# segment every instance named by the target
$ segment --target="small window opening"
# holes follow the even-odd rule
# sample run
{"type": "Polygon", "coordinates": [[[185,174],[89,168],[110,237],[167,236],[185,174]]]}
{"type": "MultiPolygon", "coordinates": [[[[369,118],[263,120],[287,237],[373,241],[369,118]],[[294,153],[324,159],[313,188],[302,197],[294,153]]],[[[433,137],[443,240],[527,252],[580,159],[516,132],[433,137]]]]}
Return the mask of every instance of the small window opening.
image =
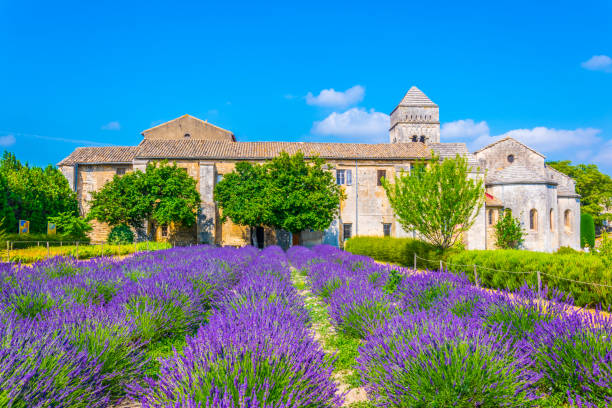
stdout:
{"type": "Polygon", "coordinates": [[[549,215],[550,231],[554,231],[554,213],[553,209],[550,209],[549,215]]]}
{"type": "Polygon", "coordinates": [[[530,229],[536,231],[537,231],[538,227],[538,223],[537,210],[533,209],[531,210],[530,211],[530,229]]]}
{"type": "Polygon", "coordinates": [[[386,170],[377,170],[377,186],[383,186],[382,181],[385,177],[386,179],[386,170]]]}
{"type": "Polygon", "coordinates": [[[168,225],[165,224],[161,226],[161,236],[163,237],[167,237],[168,235],[168,225]]]}
{"type": "Polygon", "coordinates": [[[418,138],[416,135],[413,135],[412,138],[412,142],[417,142],[418,138]]]}
{"type": "Polygon", "coordinates": [[[425,136],[422,135],[420,138],[420,142],[423,143],[425,142],[425,136]]]}
{"type": "Polygon", "coordinates": [[[571,227],[571,211],[569,210],[565,210],[564,214],[564,218],[565,230],[569,232],[571,232],[572,228],[571,227]]]}
{"type": "Polygon", "coordinates": [[[336,181],[338,185],[342,185],[345,184],[345,170],[337,170],[336,175],[336,181]]]}
{"type": "Polygon", "coordinates": [[[184,136],[185,138],[189,138],[192,136],[188,133],[185,133],[184,136]]]}
{"type": "Polygon", "coordinates": [[[119,175],[124,175],[126,172],[126,168],[124,167],[120,167],[116,168],[116,174],[119,175]]]}
{"type": "Polygon", "coordinates": [[[347,223],[343,224],[343,239],[346,240],[350,239],[352,235],[352,224],[350,223],[347,223]]]}
{"type": "Polygon", "coordinates": [[[513,163],[515,158],[514,155],[511,154],[507,156],[507,159],[509,163],[513,163]]]}
{"type": "Polygon", "coordinates": [[[383,223],[383,234],[385,237],[389,237],[391,234],[391,224],[389,223],[383,223]]]}

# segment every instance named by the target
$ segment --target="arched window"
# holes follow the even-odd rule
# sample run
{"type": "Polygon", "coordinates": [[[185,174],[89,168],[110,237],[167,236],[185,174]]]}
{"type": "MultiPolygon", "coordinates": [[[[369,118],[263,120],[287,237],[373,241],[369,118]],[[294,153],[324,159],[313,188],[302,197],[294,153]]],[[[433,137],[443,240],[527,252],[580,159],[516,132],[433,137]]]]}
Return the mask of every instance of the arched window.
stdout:
{"type": "Polygon", "coordinates": [[[551,207],[549,214],[549,219],[550,231],[554,231],[554,212],[552,208],[551,207]]]}
{"type": "Polygon", "coordinates": [[[538,221],[537,210],[533,209],[531,209],[530,212],[530,220],[529,218],[530,224],[530,229],[536,231],[537,231],[538,227],[538,221]]]}
{"type": "Polygon", "coordinates": [[[571,232],[572,228],[571,227],[571,212],[569,209],[564,211],[564,220],[565,230],[569,232],[571,232]]]}
{"type": "Polygon", "coordinates": [[[418,139],[416,135],[413,135],[412,138],[412,142],[417,142],[418,139]]]}
{"type": "Polygon", "coordinates": [[[420,142],[423,143],[425,142],[425,137],[423,134],[420,138],[420,142]]]}
{"type": "Polygon", "coordinates": [[[494,223],[494,211],[493,209],[489,209],[488,216],[488,223],[489,225],[493,225],[494,223]]]}

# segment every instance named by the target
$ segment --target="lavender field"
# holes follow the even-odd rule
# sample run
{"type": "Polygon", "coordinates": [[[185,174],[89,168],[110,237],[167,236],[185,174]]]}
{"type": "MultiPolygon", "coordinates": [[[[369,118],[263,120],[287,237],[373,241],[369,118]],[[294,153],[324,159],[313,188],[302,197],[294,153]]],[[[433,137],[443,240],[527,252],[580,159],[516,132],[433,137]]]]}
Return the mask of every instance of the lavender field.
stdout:
{"type": "Polygon", "coordinates": [[[97,259],[86,261],[58,258],[29,267],[0,263],[0,335],[0,407],[116,407],[126,403],[144,407],[335,407],[351,405],[355,407],[561,407],[565,406],[598,407],[612,405],[612,322],[606,314],[581,311],[562,301],[562,294],[547,291],[547,302],[539,301],[527,287],[513,294],[489,292],[472,286],[466,278],[438,271],[420,272],[384,265],[324,245],[310,249],[295,246],[285,253],[279,248],[218,248],[202,246],[139,254],[123,260],[97,259]],[[356,402],[350,398],[354,390],[361,390],[367,399],[356,402]]]}

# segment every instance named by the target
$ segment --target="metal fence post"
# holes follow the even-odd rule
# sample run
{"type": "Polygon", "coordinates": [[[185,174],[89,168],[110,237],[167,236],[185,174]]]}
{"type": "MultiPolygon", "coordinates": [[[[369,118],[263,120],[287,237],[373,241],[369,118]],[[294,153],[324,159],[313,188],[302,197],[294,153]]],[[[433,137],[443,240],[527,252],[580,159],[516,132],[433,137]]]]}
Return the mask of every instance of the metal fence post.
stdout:
{"type": "Polygon", "coordinates": [[[104,243],[102,243],[101,246],[101,257],[104,257],[104,243]]]}
{"type": "Polygon", "coordinates": [[[149,241],[147,238],[146,245],[146,251],[149,252],[149,241]]]}
{"type": "Polygon", "coordinates": [[[475,263],[474,266],[474,276],[476,287],[478,288],[480,287],[478,279],[477,269],[477,265],[475,263]]]}
{"type": "Polygon", "coordinates": [[[440,260],[440,272],[443,272],[443,262],[444,261],[440,260]]]}
{"type": "Polygon", "coordinates": [[[51,258],[50,257],[50,254],[49,241],[46,242],[47,250],[47,259],[51,258]]]}
{"type": "Polygon", "coordinates": [[[537,273],[537,277],[538,293],[538,300],[541,300],[541,275],[539,270],[535,273],[537,273]]]}
{"type": "Polygon", "coordinates": [[[417,268],[417,255],[418,254],[414,253],[414,269],[416,272],[417,268]]]}

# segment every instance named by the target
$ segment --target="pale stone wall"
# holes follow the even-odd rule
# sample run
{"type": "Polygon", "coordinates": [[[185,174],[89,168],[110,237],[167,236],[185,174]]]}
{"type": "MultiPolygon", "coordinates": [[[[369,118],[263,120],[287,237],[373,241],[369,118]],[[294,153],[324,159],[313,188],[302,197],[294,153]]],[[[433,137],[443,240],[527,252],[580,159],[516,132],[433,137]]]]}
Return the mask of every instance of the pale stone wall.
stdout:
{"type": "Polygon", "coordinates": [[[580,250],[580,202],[578,198],[574,197],[558,197],[558,203],[557,220],[559,240],[559,246],[567,246],[577,250],[580,250]],[[565,211],[569,211],[569,225],[565,225],[565,211]]]}
{"type": "Polygon", "coordinates": [[[419,141],[421,136],[425,136],[425,143],[440,143],[440,137],[439,108],[431,106],[416,107],[398,106],[392,113],[390,117],[390,143],[398,142],[405,143],[412,141],[413,136],[417,136],[419,141]]]}
{"type": "Polygon", "coordinates": [[[220,140],[229,141],[233,140],[233,133],[201,120],[184,114],[184,116],[147,130],[142,133],[145,139],[156,140],[182,140],[186,139],[209,140],[220,140]]]}
{"type": "Polygon", "coordinates": [[[67,180],[70,188],[71,190],[75,191],[75,180],[76,182],[75,173],[75,166],[59,166],[59,169],[64,176],[67,180]]]}
{"type": "Polygon", "coordinates": [[[544,176],[546,171],[545,168],[545,161],[544,157],[536,153],[520,143],[512,139],[507,139],[492,145],[478,152],[473,153],[487,171],[489,173],[501,170],[514,163],[521,164],[529,168],[538,174],[544,176]],[[514,160],[512,163],[508,161],[508,155],[514,155],[514,160]]]}

